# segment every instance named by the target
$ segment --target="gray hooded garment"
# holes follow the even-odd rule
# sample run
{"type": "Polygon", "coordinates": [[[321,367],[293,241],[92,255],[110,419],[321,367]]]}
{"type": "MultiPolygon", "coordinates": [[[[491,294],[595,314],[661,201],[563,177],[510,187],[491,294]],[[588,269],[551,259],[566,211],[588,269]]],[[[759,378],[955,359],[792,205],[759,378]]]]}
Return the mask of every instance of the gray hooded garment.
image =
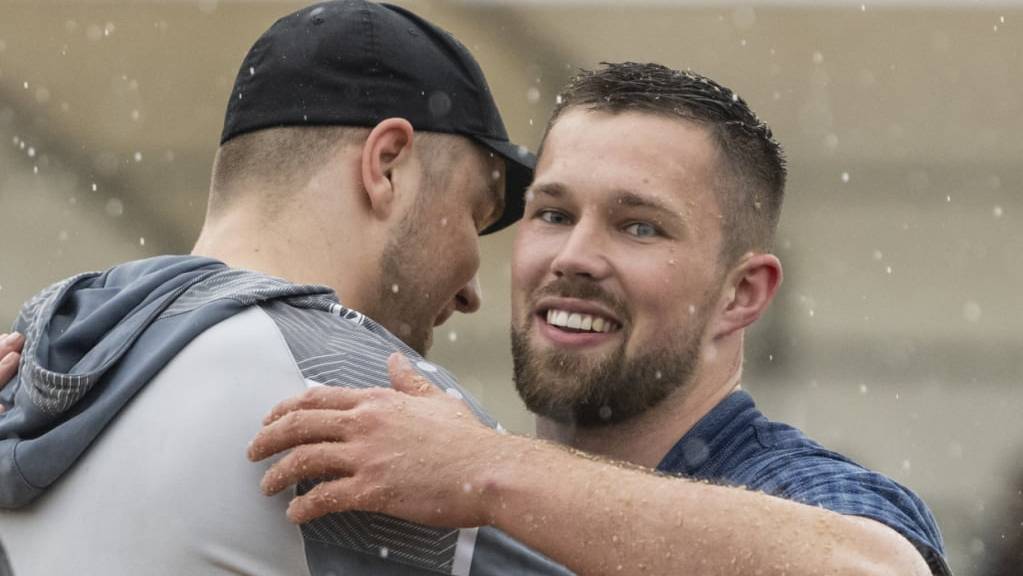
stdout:
{"type": "MultiPolygon", "coordinates": [[[[143,543],[108,555],[90,543],[90,530],[98,542],[114,521],[78,511],[76,520],[47,519],[46,507],[111,495],[85,483],[102,472],[117,478],[119,464],[108,465],[104,451],[138,450],[140,468],[162,459],[201,462],[203,454],[174,454],[175,446],[140,447],[150,422],[165,417],[168,426],[189,417],[162,409],[185,393],[199,398],[217,391],[218,382],[245,371],[253,394],[280,374],[294,374],[299,386],[332,385],[351,387],[389,386],[385,358],[395,350],[404,353],[432,383],[461,395],[486,425],[497,426],[446,371],[427,362],[371,319],[341,305],[329,287],[296,285],[252,272],[232,269],[213,259],[189,256],[160,256],[70,278],[46,289],[24,305],[14,328],[28,336],[18,376],[0,393],[0,402],[9,407],[0,417],[0,509],[0,539],[18,575],[89,568],[107,574],[156,573],[273,573],[274,546],[291,527],[280,512],[249,523],[272,524],[275,530],[253,530],[253,541],[229,551],[231,544],[219,544],[218,552],[190,553],[190,549],[170,550],[177,536],[153,534],[153,548],[143,543]],[[81,548],[66,560],[43,556],[32,544],[32,534],[53,533],[53,526],[84,521],[81,548]],[[203,378],[211,380],[190,392],[188,385],[203,378]],[[155,409],[146,407],[147,398],[160,398],[155,409]],[[83,463],[94,467],[76,473],[83,463]],[[148,410],[140,419],[131,413],[148,410]]],[[[490,527],[456,530],[426,527],[375,514],[356,512],[330,515],[300,527],[305,574],[565,574],[569,572],[490,527]]],[[[106,510],[123,524],[145,518],[152,504],[143,497],[115,492],[106,510]]],[[[188,524],[189,502],[204,483],[197,478],[194,486],[180,486],[171,509],[183,516],[184,540],[192,529],[188,524]]],[[[247,527],[206,520],[201,529],[220,529],[230,541],[245,540],[247,527]]],[[[219,424],[200,415],[188,432],[215,438],[219,424]]],[[[244,454],[244,441],[238,437],[225,447],[226,455],[207,455],[225,461],[244,454]]],[[[221,392],[222,417],[230,420],[237,392],[221,392]]],[[[226,486],[226,495],[247,495],[257,487],[246,477],[246,486],[226,486]]],[[[268,513],[268,499],[242,503],[255,515],[268,513]]],[[[245,463],[238,468],[257,479],[264,465],[245,463]]],[[[202,451],[207,444],[201,435],[193,450],[202,451]]],[[[118,542],[132,539],[136,534],[126,529],[118,542]]]]}

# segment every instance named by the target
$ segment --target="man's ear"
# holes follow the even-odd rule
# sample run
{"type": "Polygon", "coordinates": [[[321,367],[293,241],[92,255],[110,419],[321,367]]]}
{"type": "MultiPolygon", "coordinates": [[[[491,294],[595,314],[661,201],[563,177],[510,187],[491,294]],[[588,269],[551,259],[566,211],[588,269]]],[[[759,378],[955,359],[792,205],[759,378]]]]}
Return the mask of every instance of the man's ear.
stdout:
{"type": "Polygon", "coordinates": [[[379,218],[384,219],[390,216],[396,198],[396,194],[393,175],[396,169],[410,160],[412,148],[414,130],[410,122],[402,118],[389,118],[376,125],[370,132],[362,148],[361,171],[362,181],[370,210],[379,218]]]}
{"type": "Polygon", "coordinates": [[[763,314],[774,297],[782,281],[783,274],[780,260],[772,254],[752,253],[745,256],[738,265],[728,275],[724,284],[725,289],[714,327],[713,337],[718,338],[727,336],[752,324],[763,314]]]}

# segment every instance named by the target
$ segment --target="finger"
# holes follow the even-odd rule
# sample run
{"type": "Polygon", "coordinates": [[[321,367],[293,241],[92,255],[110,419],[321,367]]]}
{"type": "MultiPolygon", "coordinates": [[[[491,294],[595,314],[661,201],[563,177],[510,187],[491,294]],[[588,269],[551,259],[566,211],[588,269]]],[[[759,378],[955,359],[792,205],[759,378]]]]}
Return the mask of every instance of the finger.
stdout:
{"type": "Polygon", "coordinates": [[[251,461],[258,461],[280,452],[300,445],[327,442],[343,442],[359,423],[359,415],[342,410],[298,410],[289,413],[261,429],[248,446],[248,456],[251,461]]]}
{"type": "Polygon", "coordinates": [[[6,355],[12,352],[21,352],[25,340],[23,335],[17,332],[12,332],[14,333],[0,335],[0,358],[6,357],[6,355]]]}
{"type": "Polygon", "coordinates": [[[391,382],[392,388],[398,391],[412,395],[423,396],[439,390],[430,381],[414,370],[408,360],[403,354],[396,352],[390,355],[388,359],[388,370],[391,382]]]}
{"type": "Polygon", "coordinates": [[[327,386],[317,386],[277,404],[263,420],[264,425],[270,424],[287,414],[296,410],[313,409],[347,410],[357,405],[364,398],[366,390],[327,386]]]}
{"type": "Polygon", "coordinates": [[[327,478],[336,478],[350,474],[351,466],[348,461],[346,446],[340,443],[323,443],[299,446],[273,465],[264,475],[261,484],[261,489],[265,495],[272,495],[302,480],[315,480],[327,478]]]}
{"type": "Polygon", "coordinates": [[[336,480],[323,482],[315,486],[305,494],[292,499],[287,510],[288,519],[292,522],[298,524],[305,523],[328,514],[338,512],[343,512],[355,509],[359,500],[351,497],[355,490],[355,482],[348,477],[336,480]]]}
{"type": "MultiPolygon", "coordinates": [[[[6,386],[17,372],[21,355],[17,352],[9,352],[0,359],[0,388],[6,386]]],[[[0,407],[0,411],[2,411],[2,407],[0,407]]]]}

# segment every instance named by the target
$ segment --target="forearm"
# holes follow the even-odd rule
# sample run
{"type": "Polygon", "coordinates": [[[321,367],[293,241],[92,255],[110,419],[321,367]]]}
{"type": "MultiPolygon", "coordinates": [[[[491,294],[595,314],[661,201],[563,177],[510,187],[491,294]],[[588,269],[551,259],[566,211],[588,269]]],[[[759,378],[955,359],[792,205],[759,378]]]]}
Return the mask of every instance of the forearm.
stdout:
{"type": "Polygon", "coordinates": [[[764,574],[929,574],[921,556],[903,538],[882,525],[742,489],[661,476],[584,457],[544,442],[520,438],[507,438],[502,449],[506,457],[496,459],[483,484],[486,506],[496,527],[581,574],[764,574]]]}

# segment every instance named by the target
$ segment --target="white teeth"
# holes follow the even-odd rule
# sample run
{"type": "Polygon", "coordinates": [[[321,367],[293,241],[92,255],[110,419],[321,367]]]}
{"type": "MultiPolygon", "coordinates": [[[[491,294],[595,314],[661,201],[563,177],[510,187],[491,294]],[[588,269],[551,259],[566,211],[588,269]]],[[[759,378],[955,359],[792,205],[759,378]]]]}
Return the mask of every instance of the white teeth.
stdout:
{"type": "Polygon", "coordinates": [[[613,322],[597,316],[560,310],[550,309],[546,315],[547,322],[552,325],[578,330],[607,333],[613,330],[616,326],[613,322]]]}
{"type": "Polygon", "coordinates": [[[558,311],[555,318],[555,324],[561,326],[568,326],[568,322],[569,314],[564,311],[558,311]]]}

